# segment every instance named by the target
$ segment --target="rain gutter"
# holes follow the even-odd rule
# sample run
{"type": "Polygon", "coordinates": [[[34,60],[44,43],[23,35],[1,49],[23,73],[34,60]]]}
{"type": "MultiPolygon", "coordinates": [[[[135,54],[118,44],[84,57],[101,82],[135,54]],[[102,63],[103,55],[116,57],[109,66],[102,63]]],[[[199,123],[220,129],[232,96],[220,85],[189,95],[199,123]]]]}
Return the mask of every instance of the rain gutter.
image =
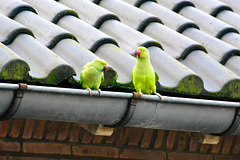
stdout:
{"type": "Polygon", "coordinates": [[[102,91],[101,97],[97,91],[93,91],[93,96],[89,96],[89,92],[85,90],[55,87],[35,86],[35,85],[0,83],[0,120],[6,120],[12,118],[18,118],[44,120],[72,122],[86,124],[102,124],[111,127],[121,127],[125,126],[134,127],[173,130],[178,130],[183,131],[208,133],[221,136],[228,135],[240,135],[240,128],[239,124],[240,120],[240,103],[236,102],[232,102],[211,100],[163,96],[163,101],[160,101],[158,97],[154,95],[143,95],[140,99],[131,93],[118,92],[102,91]]]}

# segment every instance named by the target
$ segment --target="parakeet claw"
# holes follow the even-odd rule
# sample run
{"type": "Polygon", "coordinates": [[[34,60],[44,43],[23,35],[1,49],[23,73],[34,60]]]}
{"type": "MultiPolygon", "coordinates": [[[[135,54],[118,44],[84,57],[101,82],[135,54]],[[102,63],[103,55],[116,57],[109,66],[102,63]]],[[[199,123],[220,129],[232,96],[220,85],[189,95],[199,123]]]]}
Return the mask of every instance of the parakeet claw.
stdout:
{"type": "Polygon", "coordinates": [[[88,87],[89,88],[85,89],[89,91],[89,95],[92,96],[92,90],[88,87]]]}
{"type": "Polygon", "coordinates": [[[155,92],[154,94],[156,94],[159,98],[162,102],[163,100],[163,99],[161,95],[159,93],[155,92]]]}
{"type": "Polygon", "coordinates": [[[97,89],[99,93],[99,97],[100,96],[102,95],[101,90],[102,89],[97,89]]]}
{"type": "Polygon", "coordinates": [[[133,97],[136,98],[141,98],[143,95],[143,93],[137,92],[131,92],[133,93],[133,97]]]}

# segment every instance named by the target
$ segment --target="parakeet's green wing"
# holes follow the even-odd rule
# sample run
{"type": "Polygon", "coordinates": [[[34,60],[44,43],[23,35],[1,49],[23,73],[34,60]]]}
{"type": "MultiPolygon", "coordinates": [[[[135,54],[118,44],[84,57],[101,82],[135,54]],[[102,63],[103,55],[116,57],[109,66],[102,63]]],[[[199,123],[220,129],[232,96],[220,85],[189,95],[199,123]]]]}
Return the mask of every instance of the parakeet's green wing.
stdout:
{"type": "Polygon", "coordinates": [[[83,76],[82,75],[86,68],[88,68],[91,64],[90,65],[91,62],[87,63],[82,69],[82,70],[80,74],[80,78],[79,83],[82,84],[83,78],[83,76]]]}
{"type": "Polygon", "coordinates": [[[104,73],[102,71],[101,76],[101,82],[105,81],[104,80],[104,73]]]}

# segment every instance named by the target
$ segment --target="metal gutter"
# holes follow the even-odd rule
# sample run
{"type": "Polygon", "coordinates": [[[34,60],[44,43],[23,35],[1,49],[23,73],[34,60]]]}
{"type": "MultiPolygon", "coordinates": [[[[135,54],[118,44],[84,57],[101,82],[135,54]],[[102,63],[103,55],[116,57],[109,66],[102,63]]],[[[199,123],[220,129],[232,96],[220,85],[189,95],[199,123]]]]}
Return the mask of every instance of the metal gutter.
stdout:
{"type": "Polygon", "coordinates": [[[101,97],[97,91],[93,91],[93,96],[90,97],[88,91],[80,89],[75,89],[29,85],[23,88],[16,84],[0,83],[0,115],[6,114],[15,99],[17,92],[21,91],[21,99],[16,110],[12,117],[17,118],[47,120],[73,122],[87,124],[103,124],[112,127],[118,127],[123,126],[147,128],[187,131],[209,133],[217,135],[226,135],[235,134],[240,135],[239,118],[239,114],[240,103],[234,102],[185,98],[163,96],[163,101],[160,101],[158,97],[154,95],[145,95],[138,99],[134,97],[132,93],[102,91],[101,97]]]}

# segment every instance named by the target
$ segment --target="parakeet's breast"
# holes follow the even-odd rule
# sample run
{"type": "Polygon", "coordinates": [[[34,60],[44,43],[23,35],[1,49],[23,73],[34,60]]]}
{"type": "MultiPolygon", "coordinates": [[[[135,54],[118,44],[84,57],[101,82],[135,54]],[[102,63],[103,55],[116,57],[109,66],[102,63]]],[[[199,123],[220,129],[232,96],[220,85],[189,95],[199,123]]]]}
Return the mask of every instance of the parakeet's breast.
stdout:
{"type": "Polygon", "coordinates": [[[84,81],[83,79],[82,86],[86,86],[92,89],[98,89],[101,84],[101,76],[102,72],[100,71],[99,71],[93,67],[89,67],[87,71],[83,73],[83,76],[82,74],[84,81]]]}
{"type": "Polygon", "coordinates": [[[148,63],[140,64],[142,63],[137,63],[134,68],[133,71],[133,83],[137,92],[141,92],[140,91],[143,93],[148,94],[155,92],[155,73],[153,67],[148,63]]]}

